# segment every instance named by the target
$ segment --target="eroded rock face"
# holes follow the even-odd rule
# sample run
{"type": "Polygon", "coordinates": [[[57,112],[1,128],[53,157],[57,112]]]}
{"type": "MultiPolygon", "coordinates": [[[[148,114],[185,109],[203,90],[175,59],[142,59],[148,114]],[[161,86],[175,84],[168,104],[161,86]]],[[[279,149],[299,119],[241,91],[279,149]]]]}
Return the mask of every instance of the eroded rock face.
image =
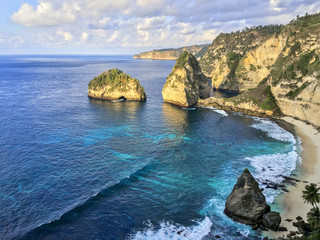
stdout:
{"type": "Polygon", "coordinates": [[[274,231],[277,231],[281,222],[281,217],[279,213],[277,212],[272,211],[263,215],[262,222],[265,227],[274,231]]]}
{"type": "Polygon", "coordinates": [[[271,26],[255,27],[232,33],[220,34],[212,43],[208,50],[200,60],[200,65],[204,74],[209,77],[212,77],[212,87],[218,89],[240,92],[256,87],[263,78],[267,77],[270,71],[270,68],[276,60],[285,44],[285,39],[278,37],[277,33],[281,30],[281,26],[277,25],[269,25],[271,26]]]}
{"type": "Polygon", "coordinates": [[[282,112],[286,115],[308,122],[316,126],[320,126],[320,26],[320,14],[316,14],[297,19],[285,28],[291,33],[287,38],[285,47],[277,59],[271,70],[271,73],[268,79],[269,83],[272,87],[272,91],[282,112]],[[299,27],[304,24],[303,30],[299,27]]]}
{"type": "Polygon", "coordinates": [[[107,100],[115,100],[122,99],[140,101],[146,101],[146,95],[144,89],[140,84],[140,82],[136,79],[131,78],[130,76],[118,69],[111,69],[99,75],[89,82],[88,87],[88,96],[92,98],[107,100]]]}
{"type": "Polygon", "coordinates": [[[252,225],[261,223],[262,217],[270,208],[267,204],[265,198],[260,189],[258,184],[251,174],[249,170],[245,169],[241,176],[239,178],[227,200],[224,211],[226,215],[232,218],[237,221],[245,224],[252,225]]]}
{"type": "Polygon", "coordinates": [[[197,104],[199,98],[205,98],[209,97],[210,93],[210,87],[208,83],[208,79],[204,76],[202,72],[198,62],[192,54],[185,51],[181,54],[167,79],[162,91],[163,101],[184,107],[189,107],[193,106],[197,104]]]}

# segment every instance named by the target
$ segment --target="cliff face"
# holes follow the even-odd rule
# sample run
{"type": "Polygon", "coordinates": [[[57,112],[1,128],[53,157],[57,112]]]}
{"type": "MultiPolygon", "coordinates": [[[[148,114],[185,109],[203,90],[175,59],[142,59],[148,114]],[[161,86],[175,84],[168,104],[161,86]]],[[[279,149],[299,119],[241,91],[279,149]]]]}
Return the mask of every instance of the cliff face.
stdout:
{"type": "Polygon", "coordinates": [[[198,101],[199,98],[205,98],[209,97],[210,93],[210,87],[208,83],[208,79],[202,74],[201,69],[198,62],[192,54],[185,51],[181,54],[167,79],[162,91],[162,95],[165,102],[168,102],[179,106],[186,107],[194,106],[198,101]]]}
{"type": "MultiPolygon", "coordinates": [[[[235,33],[227,34],[221,34],[213,41],[208,50],[200,60],[199,62],[202,70],[205,75],[212,78],[212,84],[213,88],[222,89],[226,89],[235,91],[239,91],[243,89],[241,85],[239,86],[236,75],[240,73],[239,70],[242,70],[251,64],[254,57],[249,55],[247,60],[242,62],[242,68],[238,70],[240,61],[245,57],[248,52],[258,47],[272,36],[278,34],[282,26],[274,25],[262,27],[261,26],[245,30],[241,32],[239,31],[235,33]]],[[[257,52],[263,52],[263,47],[257,52]]],[[[246,76],[243,76],[243,80],[246,80],[246,76]]],[[[271,42],[266,44],[272,44],[271,42]]],[[[256,68],[260,70],[258,66],[256,68]]]]}
{"type": "Polygon", "coordinates": [[[116,100],[121,99],[141,101],[146,101],[146,95],[144,90],[139,81],[130,77],[130,76],[118,69],[111,69],[101,74],[90,81],[88,85],[88,96],[94,98],[106,100],[116,100]]]}
{"type": "Polygon", "coordinates": [[[288,34],[285,47],[279,56],[272,69],[268,80],[272,87],[272,91],[282,112],[286,115],[291,116],[310,123],[317,126],[320,126],[320,45],[320,14],[302,17],[295,21],[293,21],[284,29],[288,34]]]}
{"type": "Polygon", "coordinates": [[[247,30],[240,33],[226,34],[222,34],[215,39],[207,52],[200,60],[200,65],[204,73],[208,76],[212,77],[212,84],[213,88],[239,92],[245,92],[256,87],[261,83],[266,83],[271,86],[271,91],[282,113],[311,123],[316,126],[320,126],[320,62],[319,58],[320,50],[320,14],[304,16],[292,21],[287,26],[273,26],[259,27],[247,30]]]}
{"type": "Polygon", "coordinates": [[[181,54],[185,51],[187,51],[191,53],[197,58],[199,58],[203,56],[203,55],[207,50],[209,46],[209,44],[205,44],[203,45],[196,45],[185,47],[174,49],[167,49],[155,50],[138,54],[133,57],[136,59],[144,59],[165,60],[177,60],[181,54]]]}

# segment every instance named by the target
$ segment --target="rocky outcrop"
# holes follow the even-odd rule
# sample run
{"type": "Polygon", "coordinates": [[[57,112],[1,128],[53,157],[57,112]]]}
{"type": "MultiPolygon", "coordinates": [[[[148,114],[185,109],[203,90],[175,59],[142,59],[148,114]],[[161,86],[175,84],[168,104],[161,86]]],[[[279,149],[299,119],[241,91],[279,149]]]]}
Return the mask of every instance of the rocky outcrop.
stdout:
{"type": "Polygon", "coordinates": [[[262,222],[265,227],[274,231],[277,231],[281,222],[281,217],[279,213],[277,212],[272,211],[264,214],[262,218],[262,222]]]}
{"type": "Polygon", "coordinates": [[[277,212],[271,211],[270,206],[266,202],[265,197],[259,187],[259,185],[252,175],[248,169],[245,169],[242,174],[238,179],[233,189],[226,202],[224,211],[226,215],[237,221],[248,225],[252,225],[252,229],[255,230],[259,229],[263,230],[270,229],[276,231],[284,230],[286,228],[280,227],[281,219],[281,215],[277,212]]]}
{"type": "Polygon", "coordinates": [[[116,100],[123,99],[127,100],[146,101],[146,95],[144,89],[140,84],[140,82],[136,79],[131,78],[130,76],[118,69],[111,69],[101,74],[90,81],[88,85],[88,96],[92,98],[107,100],[116,100]]]}
{"type": "Polygon", "coordinates": [[[253,225],[261,222],[263,215],[271,209],[267,204],[265,198],[260,189],[258,184],[251,174],[249,170],[245,169],[241,176],[238,178],[237,182],[234,187],[226,202],[224,213],[228,216],[239,222],[250,225],[253,225]]]}
{"type": "Polygon", "coordinates": [[[230,98],[218,98],[212,97],[202,100],[198,100],[198,106],[203,107],[212,107],[228,111],[232,111],[239,112],[249,115],[257,116],[262,117],[270,117],[274,116],[276,117],[281,115],[281,112],[277,105],[274,97],[272,94],[270,86],[265,83],[252,90],[246,92],[234,97],[230,98]]]}
{"type": "Polygon", "coordinates": [[[175,48],[169,49],[164,49],[149,51],[134,55],[135,60],[136,59],[145,59],[164,60],[177,60],[181,54],[185,51],[192,53],[195,57],[200,59],[207,50],[208,50],[209,44],[204,44],[202,45],[196,45],[178,48],[174,49],[175,48]]]}
{"type": "Polygon", "coordinates": [[[193,106],[197,104],[199,98],[205,98],[209,97],[210,93],[210,87],[208,83],[208,79],[203,75],[198,62],[195,58],[191,53],[184,51],[180,56],[167,79],[162,91],[163,101],[174,104],[183,107],[189,107],[193,106]]]}

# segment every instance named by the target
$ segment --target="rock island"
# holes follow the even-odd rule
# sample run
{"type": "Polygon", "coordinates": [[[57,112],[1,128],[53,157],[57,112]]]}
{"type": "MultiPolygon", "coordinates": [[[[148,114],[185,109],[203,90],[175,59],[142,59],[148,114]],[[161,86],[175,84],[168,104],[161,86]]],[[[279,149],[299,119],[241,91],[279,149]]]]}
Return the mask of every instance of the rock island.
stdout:
{"type": "Polygon", "coordinates": [[[125,100],[146,101],[146,95],[144,89],[136,78],[131,78],[130,76],[118,69],[111,69],[105,72],[104,72],[98,76],[93,78],[88,85],[88,96],[92,98],[107,100],[117,100],[121,99],[125,100]]]}

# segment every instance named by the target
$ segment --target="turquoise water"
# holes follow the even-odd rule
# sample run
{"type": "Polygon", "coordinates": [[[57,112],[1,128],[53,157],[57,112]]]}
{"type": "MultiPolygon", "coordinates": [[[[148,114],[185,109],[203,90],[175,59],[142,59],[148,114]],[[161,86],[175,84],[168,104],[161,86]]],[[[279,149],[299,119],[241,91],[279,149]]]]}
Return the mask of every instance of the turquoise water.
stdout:
{"type": "MultiPolygon", "coordinates": [[[[0,128],[0,191],[0,239],[215,239],[216,234],[228,239],[259,238],[259,233],[250,231],[250,227],[234,222],[224,215],[223,210],[226,199],[244,168],[248,167],[260,182],[266,179],[281,183],[283,173],[288,176],[294,170],[298,159],[298,142],[295,136],[279,127],[275,122],[212,109],[198,108],[194,110],[186,110],[163,102],[161,95],[162,87],[175,61],[133,60],[131,56],[2,56],[0,60],[0,128]],[[114,66],[139,79],[147,92],[147,102],[122,102],[118,103],[89,99],[87,95],[87,84],[95,76],[114,66]]],[[[272,189],[265,189],[267,199],[271,204],[278,192],[272,189]]]]}

